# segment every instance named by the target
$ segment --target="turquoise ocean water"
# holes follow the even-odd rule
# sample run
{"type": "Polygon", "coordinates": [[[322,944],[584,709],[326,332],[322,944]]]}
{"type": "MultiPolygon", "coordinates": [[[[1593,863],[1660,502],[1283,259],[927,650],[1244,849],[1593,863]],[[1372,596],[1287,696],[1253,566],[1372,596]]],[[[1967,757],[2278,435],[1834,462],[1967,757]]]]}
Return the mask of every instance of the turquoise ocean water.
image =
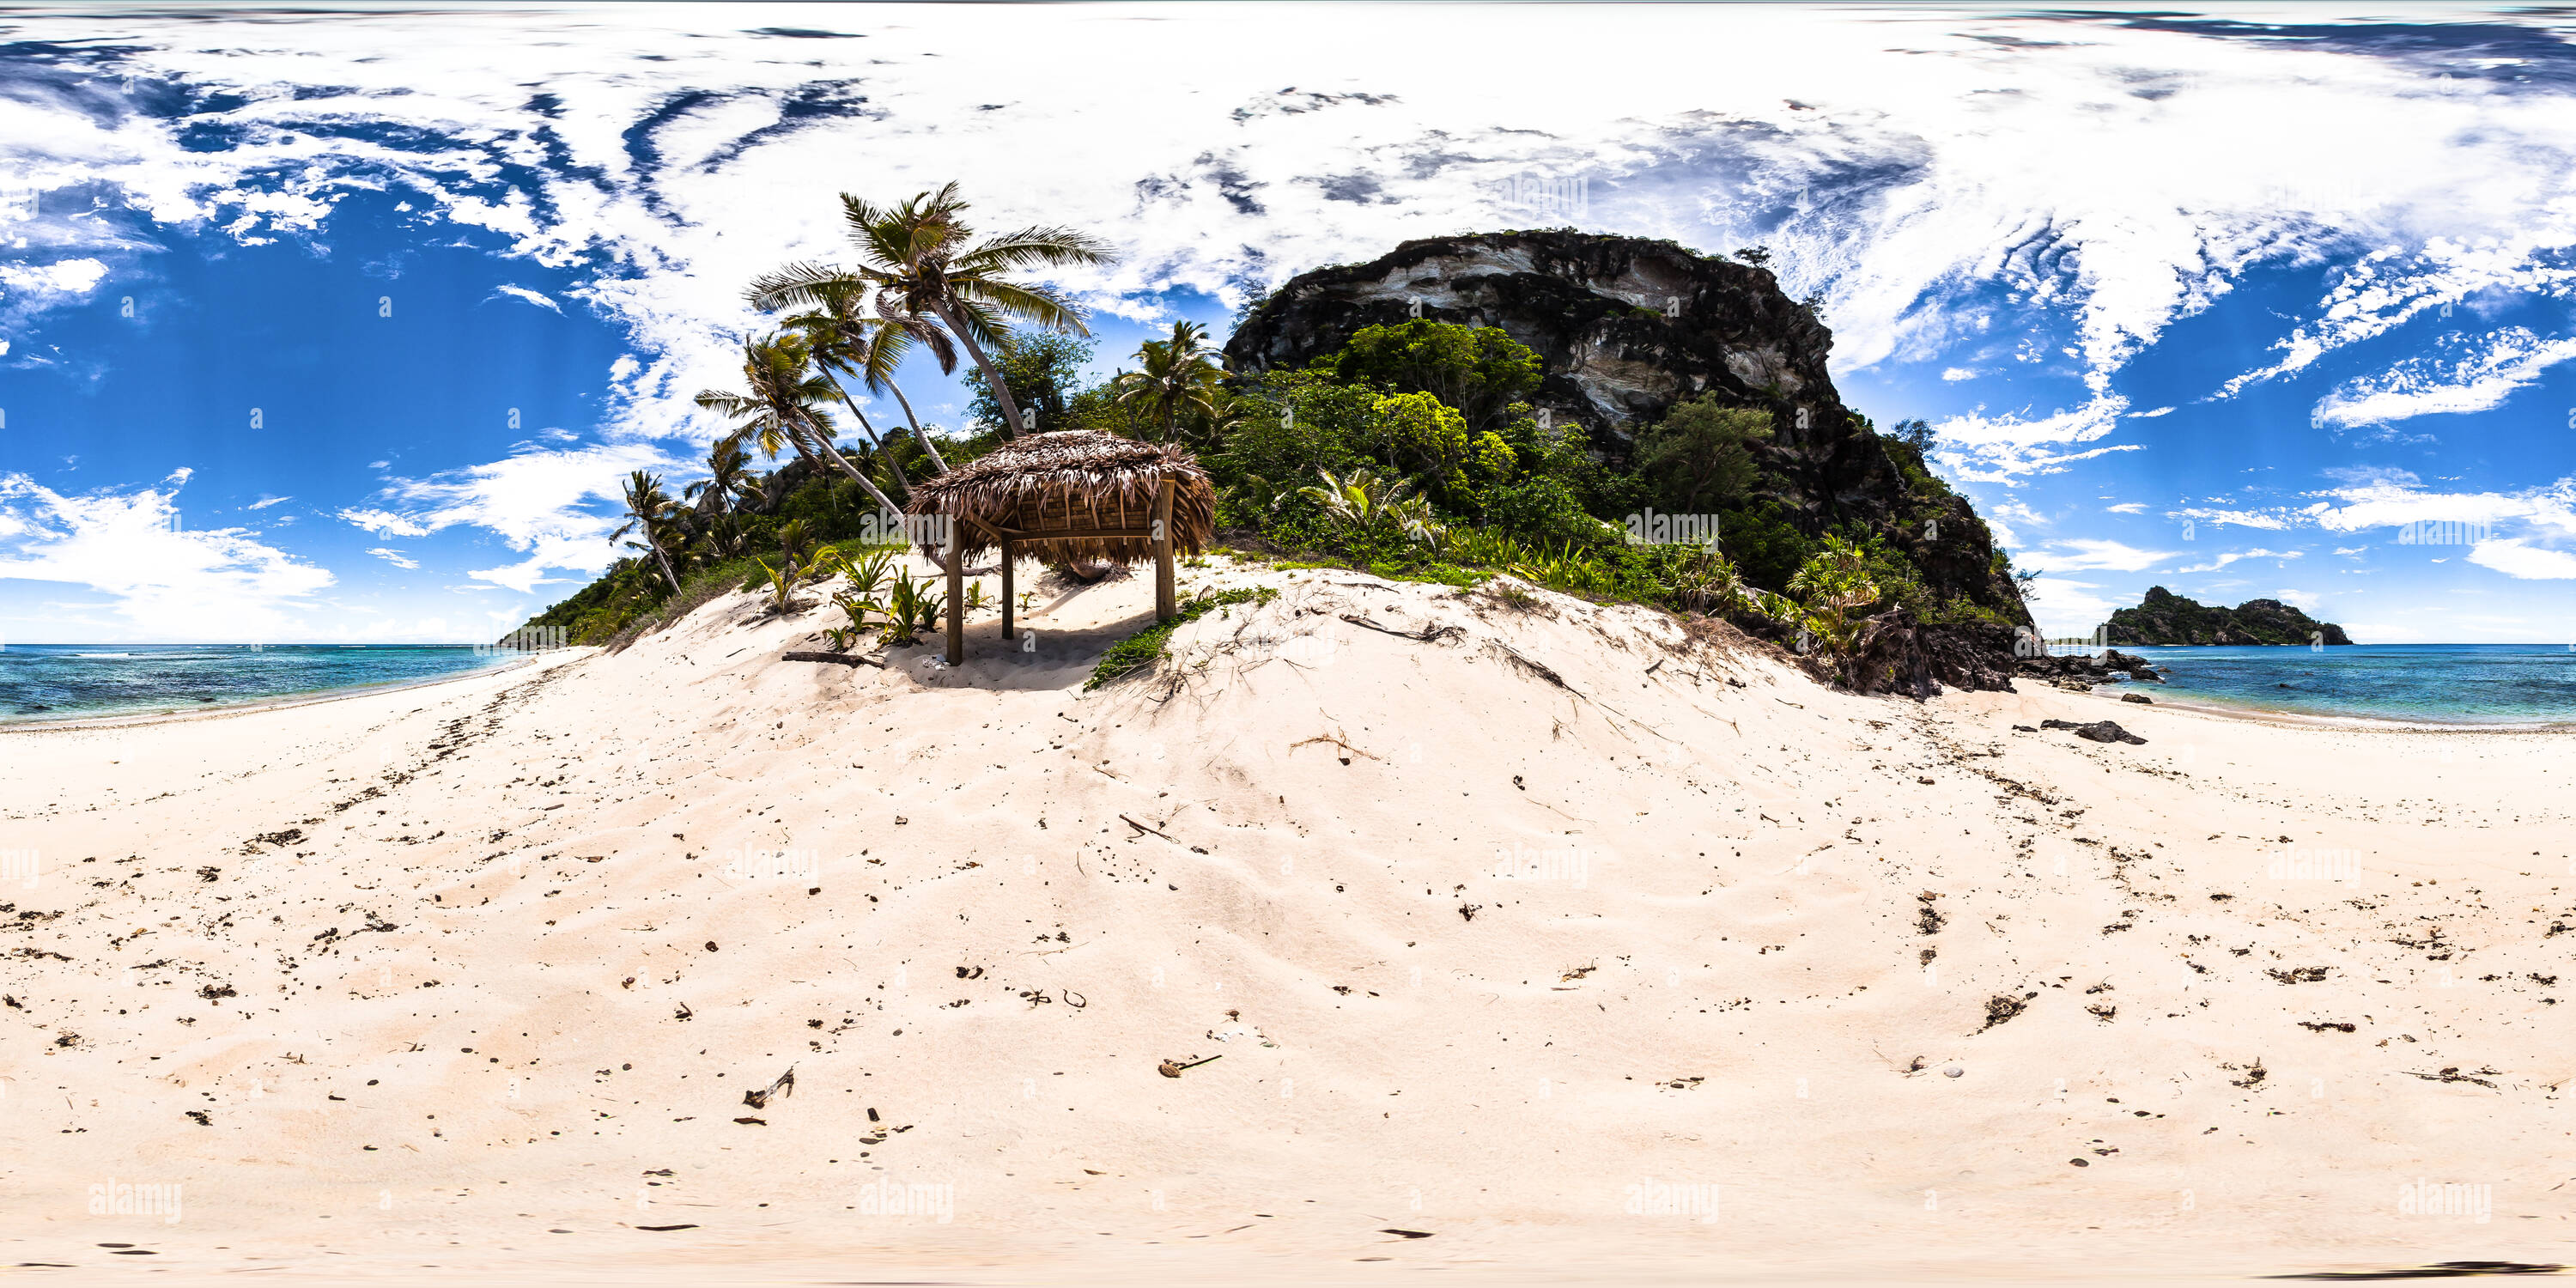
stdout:
{"type": "Polygon", "coordinates": [[[25,645],[12,643],[0,648],[0,724],[195,711],[359,688],[412,683],[490,668],[532,655],[464,646],[325,646],[25,645]]]}
{"type": "MultiPolygon", "coordinates": [[[[2576,651],[2562,645],[2364,645],[2313,650],[2305,647],[2122,648],[2171,671],[2168,686],[2144,685],[2144,691],[2184,702],[2318,716],[2474,726],[2576,726],[2576,651]]],[[[11,644],[0,648],[0,724],[189,711],[368,687],[419,682],[498,666],[530,654],[458,646],[188,646],[11,644]]]]}
{"type": "Polygon", "coordinates": [[[2576,726],[2576,651],[2565,645],[2370,645],[2327,647],[2120,647],[2121,652],[2145,657],[2160,669],[2170,667],[2168,686],[2140,685],[2146,693],[2199,704],[2317,716],[2469,726],[2576,726]]]}

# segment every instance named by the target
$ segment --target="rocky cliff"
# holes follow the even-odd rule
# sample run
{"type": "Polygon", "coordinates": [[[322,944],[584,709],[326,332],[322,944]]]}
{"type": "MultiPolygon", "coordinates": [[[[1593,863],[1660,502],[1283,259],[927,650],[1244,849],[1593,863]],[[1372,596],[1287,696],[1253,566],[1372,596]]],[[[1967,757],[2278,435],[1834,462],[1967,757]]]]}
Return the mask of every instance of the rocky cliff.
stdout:
{"type": "Polygon", "coordinates": [[[2206,606],[2158,586],[2149,588],[2140,607],[2116,610],[2108,623],[2107,643],[2138,645],[2277,645],[2306,644],[2349,645],[2353,643],[2338,624],[2316,622],[2299,609],[2271,599],[2251,599],[2232,609],[2221,606],[2206,606]]]}
{"type": "MultiPolygon", "coordinates": [[[[1904,552],[1939,601],[1960,600],[2020,625],[2031,620],[1984,526],[1967,503],[1930,478],[1913,450],[1882,437],[1841,402],[1827,366],[1833,337],[1810,308],[1787,297],[1766,268],[1698,254],[1669,242],[1558,231],[1481,234],[1410,241],[1374,261],[1301,273],[1252,309],[1225,349],[1237,372],[1300,366],[1338,349],[1362,328],[1419,318],[1499,328],[1543,357],[1546,372],[1534,404],[1584,427],[1604,458],[1624,459],[1636,431],[1684,399],[1708,392],[1728,404],[1771,411],[1775,437],[1755,449],[1765,476],[1763,491],[1810,538],[1856,519],[1904,552]]],[[[1908,623],[1902,651],[1924,651],[1934,679],[1964,687],[2003,687],[2011,667],[2011,627],[1908,623]]]]}

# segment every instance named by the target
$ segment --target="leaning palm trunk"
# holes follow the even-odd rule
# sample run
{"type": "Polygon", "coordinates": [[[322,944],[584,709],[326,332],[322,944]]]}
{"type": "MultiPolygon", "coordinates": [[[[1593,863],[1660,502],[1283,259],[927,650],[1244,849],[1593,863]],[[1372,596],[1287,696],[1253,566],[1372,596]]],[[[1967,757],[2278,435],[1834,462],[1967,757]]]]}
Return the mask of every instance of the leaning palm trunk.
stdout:
{"type": "Polygon", "coordinates": [[[675,595],[680,592],[680,583],[661,544],[659,534],[648,528],[645,534],[647,543],[652,549],[675,595]]]}
{"type": "MultiPolygon", "coordinates": [[[[827,436],[816,432],[815,437],[818,444],[843,471],[859,482],[886,511],[898,515],[904,514],[904,507],[895,505],[874,482],[844,459],[830,443],[827,436]]],[[[933,554],[932,561],[944,571],[949,567],[948,559],[933,554]]]]}
{"type": "Polygon", "coordinates": [[[862,485],[883,508],[901,514],[901,507],[895,505],[878,486],[875,482],[848,462],[829,441],[829,437],[818,426],[808,428],[817,444],[838,468],[862,485]]]}
{"type": "Polygon", "coordinates": [[[877,430],[834,375],[827,368],[825,373],[842,402],[846,406],[869,441],[872,452],[888,465],[899,487],[908,497],[911,489],[910,481],[897,460],[887,446],[883,435],[877,430]]]}
{"type": "Polygon", "coordinates": [[[934,302],[932,307],[951,333],[962,343],[986,380],[1007,419],[1008,427],[1015,438],[1026,433],[1025,420],[1000,373],[975,340],[971,331],[953,308],[943,302],[934,302]]]}
{"type": "Polygon", "coordinates": [[[938,473],[946,473],[948,468],[940,454],[930,441],[900,388],[890,377],[884,382],[888,390],[894,394],[902,408],[916,440],[928,456],[938,473]]]}

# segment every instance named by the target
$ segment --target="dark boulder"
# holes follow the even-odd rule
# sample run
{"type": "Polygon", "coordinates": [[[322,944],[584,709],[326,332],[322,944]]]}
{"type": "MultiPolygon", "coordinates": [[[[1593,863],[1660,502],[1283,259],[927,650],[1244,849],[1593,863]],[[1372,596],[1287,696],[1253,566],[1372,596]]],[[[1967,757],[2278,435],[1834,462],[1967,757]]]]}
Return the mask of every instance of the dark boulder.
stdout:
{"type": "Polygon", "coordinates": [[[1940,687],[1934,680],[1932,661],[1916,621],[1901,607],[1865,621],[1851,653],[1838,659],[1810,653],[1804,660],[1808,670],[1819,679],[1856,693],[1899,695],[1920,700],[1936,695],[1940,687]]]}
{"type": "Polygon", "coordinates": [[[2114,722],[2107,720],[2089,723],[2079,723],[2053,719],[2043,721],[2041,728],[2068,730],[2085,739],[2105,743],[2125,743],[2143,745],[2148,741],[2140,736],[2130,733],[2114,722]]]}

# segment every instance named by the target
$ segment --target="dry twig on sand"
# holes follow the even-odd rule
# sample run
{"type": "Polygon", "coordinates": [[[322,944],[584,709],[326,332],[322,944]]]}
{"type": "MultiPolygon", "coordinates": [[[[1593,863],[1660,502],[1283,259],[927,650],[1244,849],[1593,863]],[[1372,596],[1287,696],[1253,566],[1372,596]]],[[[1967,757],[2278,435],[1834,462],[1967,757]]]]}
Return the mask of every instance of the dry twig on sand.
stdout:
{"type": "Polygon", "coordinates": [[[1293,751],[1306,745],[1321,743],[1337,746],[1346,754],[1341,757],[1344,764],[1349,763],[1349,758],[1354,755],[1384,762],[1382,758],[1358,748],[1349,743],[1343,734],[1337,732],[1332,734],[1313,737],[1290,745],[1289,750],[1293,751]]]}

